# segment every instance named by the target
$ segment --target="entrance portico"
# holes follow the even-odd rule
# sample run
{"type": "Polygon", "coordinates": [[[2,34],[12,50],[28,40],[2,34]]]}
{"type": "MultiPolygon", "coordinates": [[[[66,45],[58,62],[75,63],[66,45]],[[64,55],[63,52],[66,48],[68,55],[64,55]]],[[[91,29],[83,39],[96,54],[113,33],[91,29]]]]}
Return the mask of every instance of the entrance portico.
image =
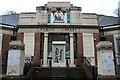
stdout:
{"type": "MultiPolygon", "coordinates": [[[[51,57],[52,55],[52,61],[51,59],[52,65],[50,66],[55,67],[66,67],[66,58],[65,60],[66,54],[66,50],[65,49],[66,45],[66,41],[61,41],[57,40],[59,41],[52,41],[52,46],[51,44],[52,50],[51,54],[52,53],[51,57]],[[57,49],[57,47],[61,48],[61,51],[63,48],[63,55],[61,55],[62,58],[63,56],[63,62],[62,60],[59,64],[55,63],[54,65],[54,60],[53,60],[55,57],[54,58],[55,54],[54,56],[55,50],[55,45],[57,49]],[[62,44],[63,43],[65,44],[62,44]]],[[[49,33],[44,33],[44,46],[43,44],[44,47],[43,52],[44,50],[43,55],[43,62],[42,67],[48,67],[49,66],[48,61],[48,41],[49,33]]],[[[74,43],[73,39],[74,41],[73,37],[74,33],[67,33],[65,34],[69,34],[69,45],[70,53],[69,51],[70,55],[70,62],[67,64],[71,67],[75,67],[74,60],[74,43]]],[[[60,54],[58,55],[60,58],[60,54]]],[[[60,53],[60,51],[58,52],[60,53]]]]}
{"type": "MultiPolygon", "coordinates": [[[[34,34],[35,38],[33,38],[33,42],[35,42],[35,46],[34,48],[35,52],[33,56],[34,62],[38,62],[36,63],[34,63],[43,67],[47,67],[52,66],[52,62],[53,56],[51,55],[52,53],[52,42],[55,41],[66,41],[65,48],[66,48],[65,52],[65,56],[66,66],[75,67],[75,65],[79,64],[80,61],[82,56],[86,56],[89,55],[88,57],[90,60],[92,56],[92,62],[94,65],[94,52],[93,47],[94,49],[94,42],[92,42],[97,40],[93,40],[97,37],[93,35],[98,33],[97,29],[91,29],[81,28],[81,26],[77,26],[73,28],[73,26],[59,25],[60,26],[56,25],[50,26],[48,25],[43,27],[41,26],[37,28],[36,27],[32,28],[20,28],[19,31],[22,32],[26,32],[25,34],[36,33],[34,34]],[[86,47],[88,46],[93,46],[91,47],[86,47]],[[36,34],[41,34],[39,35],[36,34]],[[92,43],[90,44],[87,43],[92,43]],[[39,61],[40,59],[40,63],[39,61]]],[[[31,48],[28,47],[29,51],[33,48],[31,48]]],[[[24,39],[28,38],[24,35],[24,39]]],[[[28,36],[28,37],[32,37],[33,36],[28,36]]],[[[25,53],[28,54],[30,53],[25,53]]]]}

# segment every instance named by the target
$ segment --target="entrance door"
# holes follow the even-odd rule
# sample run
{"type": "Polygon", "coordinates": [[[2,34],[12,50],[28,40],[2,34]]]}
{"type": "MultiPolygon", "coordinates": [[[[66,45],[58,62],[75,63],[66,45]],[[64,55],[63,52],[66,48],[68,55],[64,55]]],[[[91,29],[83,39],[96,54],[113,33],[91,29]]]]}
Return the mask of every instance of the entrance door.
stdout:
{"type": "Polygon", "coordinates": [[[52,44],[52,67],[65,67],[66,66],[65,53],[65,49],[66,41],[53,41],[52,44]]]}

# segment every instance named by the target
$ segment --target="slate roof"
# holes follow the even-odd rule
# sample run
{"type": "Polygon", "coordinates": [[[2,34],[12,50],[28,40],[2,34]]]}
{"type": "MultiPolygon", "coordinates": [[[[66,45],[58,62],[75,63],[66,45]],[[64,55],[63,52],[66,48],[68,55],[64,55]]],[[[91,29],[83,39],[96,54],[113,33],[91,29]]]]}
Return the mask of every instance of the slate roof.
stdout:
{"type": "MultiPolygon", "coordinates": [[[[4,15],[0,15],[0,24],[4,24],[16,26],[18,23],[20,14],[16,13],[18,14],[12,14],[4,15]]],[[[98,22],[99,26],[103,26],[114,25],[118,24],[118,17],[109,16],[103,15],[97,15],[98,19],[98,22]]]]}
{"type": "Polygon", "coordinates": [[[15,26],[18,24],[20,14],[9,14],[7,15],[0,15],[0,24],[3,24],[15,26]]]}
{"type": "Polygon", "coordinates": [[[119,18],[117,17],[110,16],[102,15],[98,15],[98,22],[99,26],[106,26],[119,24],[118,23],[119,18]]]}

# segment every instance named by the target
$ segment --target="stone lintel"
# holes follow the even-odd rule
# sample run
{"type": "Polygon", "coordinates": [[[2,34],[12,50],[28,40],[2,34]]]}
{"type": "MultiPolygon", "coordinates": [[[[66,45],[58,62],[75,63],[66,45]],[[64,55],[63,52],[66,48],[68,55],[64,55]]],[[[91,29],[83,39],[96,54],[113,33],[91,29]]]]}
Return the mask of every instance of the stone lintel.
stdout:
{"type": "Polygon", "coordinates": [[[112,43],[109,41],[100,41],[96,46],[98,51],[101,50],[112,50],[112,43]]]}

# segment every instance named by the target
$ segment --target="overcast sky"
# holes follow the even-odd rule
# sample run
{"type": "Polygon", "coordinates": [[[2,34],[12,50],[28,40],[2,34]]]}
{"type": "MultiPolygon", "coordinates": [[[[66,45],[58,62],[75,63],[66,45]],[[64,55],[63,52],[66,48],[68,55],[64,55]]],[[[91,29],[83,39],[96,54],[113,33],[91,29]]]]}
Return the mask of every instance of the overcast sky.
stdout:
{"type": "Polygon", "coordinates": [[[16,13],[27,12],[35,12],[36,10],[36,6],[41,6],[45,4],[47,4],[47,2],[52,1],[70,1],[70,3],[76,6],[82,7],[82,13],[94,13],[107,15],[111,16],[115,16],[114,15],[113,11],[117,8],[118,8],[118,1],[120,0],[1,0],[0,5],[0,15],[5,13],[7,11],[12,10],[18,12],[16,13]]]}

